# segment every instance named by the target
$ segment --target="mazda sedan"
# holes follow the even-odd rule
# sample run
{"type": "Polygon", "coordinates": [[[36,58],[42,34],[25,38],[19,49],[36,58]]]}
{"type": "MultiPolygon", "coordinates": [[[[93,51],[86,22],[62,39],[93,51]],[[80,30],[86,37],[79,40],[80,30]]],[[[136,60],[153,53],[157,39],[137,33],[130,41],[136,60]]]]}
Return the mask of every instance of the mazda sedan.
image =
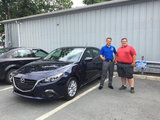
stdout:
{"type": "Polygon", "coordinates": [[[0,80],[5,80],[6,83],[11,84],[12,84],[12,74],[18,69],[24,65],[34,61],[38,60],[47,56],[48,54],[47,52],[41,49],[29,48],[17,47],[13,47],[11,48],[4,48],[0,49],[0,80]]]}
{"type": "Polygon", "coordinates": [[[28,64],[19,69],[14,75],[13,79],[14,93],[17,95],[28,98],[35,99],[48,99],[55,98],[64,97],[68,100],[74,98],[76,94],[78,89],[82,86],[100,77],[101,73],[102,62],[99,56],[100,49],[93,47],[62,47],[64,48],[60,48],[56,49],[49,54],[42,60],[36,61],[28,64]]]}

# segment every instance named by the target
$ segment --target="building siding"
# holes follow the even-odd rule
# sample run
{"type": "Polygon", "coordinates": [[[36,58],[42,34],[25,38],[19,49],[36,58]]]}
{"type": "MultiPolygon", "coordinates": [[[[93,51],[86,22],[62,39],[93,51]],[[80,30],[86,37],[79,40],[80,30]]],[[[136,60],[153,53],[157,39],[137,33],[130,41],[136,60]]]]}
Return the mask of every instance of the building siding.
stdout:
{"type": "MultiPolygon", "coordinates": [[[[133,46],[137,52],[137,59],[141,60],[141,56],[144,56],[146,61],[160,61],[160,11],[160,0],[145,0],[142,2],[135,1],[128,2],[124,4],[117,4],[113,6],[109,6],[97,7],[97,9],[90,9],[83,11],[73,12],[64,14],[45,16],[45,17],[29,19],[24,20],[20,20],[19,28],[20,32],[20,46],[31,47],[36,47],[44,49],[49,52],[58,47],[67,46],[94,46],[100,48],[105,45],[105,41],[106,37],[112,37],[113,41],[112,43],[117,49],[121,44],[121,38],[125,37],[128,38],[129,45],[133,46]]],[[[12,22],[8,23],[5,23],[6,41],[11,41],[13,46],[18,46],[18,35],[17,28],[18,26],[16,22],[12,22]]]]}

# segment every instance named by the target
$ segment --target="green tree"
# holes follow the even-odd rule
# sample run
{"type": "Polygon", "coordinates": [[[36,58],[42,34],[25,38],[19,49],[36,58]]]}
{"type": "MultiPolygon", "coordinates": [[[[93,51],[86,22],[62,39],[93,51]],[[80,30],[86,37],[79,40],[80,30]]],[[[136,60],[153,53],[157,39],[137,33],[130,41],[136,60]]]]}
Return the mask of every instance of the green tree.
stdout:
{"type": "Polygon", "coordinates": [[[33,2],[32,0],[15,0],[15,2],[14,2],[8,7],[10,7],[9,11],[10,9],[9,13],[10,15],[9,19],[17,18],[31,15],[38,14],[38,12],[36,6],[33,2]]]}
{"type": "Polygon", "coordinates": [[[70,8],[72,7],[73,3],[71,0],[0,0],[0,20],[10,19],[15,18],[22,17],[26,16],[31,15],[42,13],[52,12],[58,10],[70,8]]]}
{"type": "Polygon", "coordinates": [[[101,3],[99,2],[111,1],[109,0],[83,0],[83,3],[88,5],[90,4],[101,3]]]}
{"type": "Polygon", "coordinates": [[[0,33],[3,33],[4,31],[4,25],[0,24],[0,33]]]}

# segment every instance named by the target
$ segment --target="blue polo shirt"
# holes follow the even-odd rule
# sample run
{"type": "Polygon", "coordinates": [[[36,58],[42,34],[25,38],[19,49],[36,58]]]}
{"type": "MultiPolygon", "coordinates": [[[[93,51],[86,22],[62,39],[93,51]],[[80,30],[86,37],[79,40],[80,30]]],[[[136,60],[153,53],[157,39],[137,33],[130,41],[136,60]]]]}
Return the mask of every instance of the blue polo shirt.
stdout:
{"type": "Polygon", "coordinates": [[[105,58],[105,60],[113,60],[114,59],[113,55],[114,54],[112,53],[117,54],[117,52],[114,46],[110,45],[112,46],[109,47],[106,45],[102,47],[100,51],[100,55],[103,55],[105,58]]]}

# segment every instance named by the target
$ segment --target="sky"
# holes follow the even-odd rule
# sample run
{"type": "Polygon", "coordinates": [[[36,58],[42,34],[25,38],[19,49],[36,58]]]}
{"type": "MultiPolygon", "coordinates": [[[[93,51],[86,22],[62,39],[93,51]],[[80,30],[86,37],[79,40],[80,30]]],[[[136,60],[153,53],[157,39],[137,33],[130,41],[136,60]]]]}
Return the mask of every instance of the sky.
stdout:
{"type": "Polygon", "coordinates": [[[71,7],[79,7],[84,6],[83,1],[84,0],[72,0],[73,2],[73,6],[71,7]]]}

